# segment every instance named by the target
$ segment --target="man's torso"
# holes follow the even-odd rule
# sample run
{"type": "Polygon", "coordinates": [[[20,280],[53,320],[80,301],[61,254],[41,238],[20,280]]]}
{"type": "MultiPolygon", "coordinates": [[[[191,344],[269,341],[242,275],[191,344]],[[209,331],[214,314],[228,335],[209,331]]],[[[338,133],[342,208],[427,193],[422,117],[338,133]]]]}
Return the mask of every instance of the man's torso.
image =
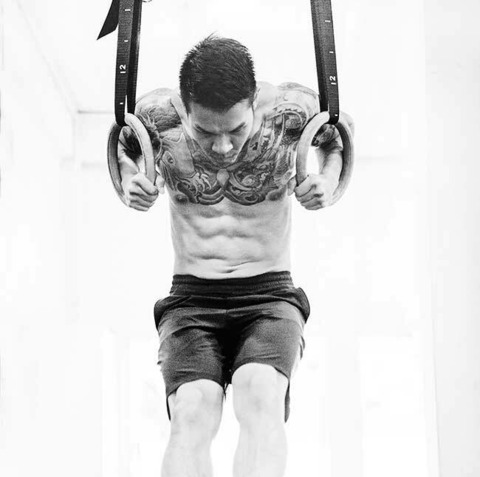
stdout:
{"type": "Polygon", "coordinates": [[[290,270],[289,250],[291,223],[291,203],[288,192],[293,190],[294,185],[296,147],[303,128],[310,118],[318,112],[318,99],[312,91],[297,84],[284,84],[277,87],[262,83],[258,92],[258,105],[255,111],[253,131],[234,163],[220,168],[191,136],[186,113],[176,93],[170,90],[156,90],[140,99],[137,111],[149,131],[156,156],[156,168],[164,179],[170,197],[172,236],[175,254],[174,274],[189,274],[204,278],[246,277],[268,272],[290,270]]]}

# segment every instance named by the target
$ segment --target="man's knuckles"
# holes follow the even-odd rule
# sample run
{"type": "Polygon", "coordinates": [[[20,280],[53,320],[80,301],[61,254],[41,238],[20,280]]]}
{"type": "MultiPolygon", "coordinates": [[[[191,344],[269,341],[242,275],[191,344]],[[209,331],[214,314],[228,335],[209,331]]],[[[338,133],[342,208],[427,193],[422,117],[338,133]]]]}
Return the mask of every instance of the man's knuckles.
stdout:
{"type": "Polygon", "coordinates": [[[309,175],[303,182],[294,189],[296,196],[298,197],[302,196],[306,194],[311,190],[312,184],[311,178],[309,175]]]}
{"type": "Polygon", "coordinates": [[[137,173],[132,179],[130,185],[133,190],[139,190],[147,194],[154,195],[154,196],[158,194],[158,190],[143,173],[137,173]]]}

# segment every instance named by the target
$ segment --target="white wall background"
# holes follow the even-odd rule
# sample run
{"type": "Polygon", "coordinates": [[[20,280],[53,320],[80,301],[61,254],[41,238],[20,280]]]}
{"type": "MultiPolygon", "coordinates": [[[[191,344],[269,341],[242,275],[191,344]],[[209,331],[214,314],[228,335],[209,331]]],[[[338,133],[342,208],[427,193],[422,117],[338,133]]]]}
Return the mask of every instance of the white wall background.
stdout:
{"type": "MultiPolygon", "coordinates": [[[[451,7],[442,0],[392,2],[348,0],[334,3],[342,107],[356,119],[356,171],[348,194],[333,208],[314,214],[295,208],[294,279],[310,294],[313,312],[307,330],[307,352],[293,385],[293,409],[288,425],[290,441],[289,475],[353,476],[474,477],[480,474],[480,402],[478,270],[476,176],[480,171],[475,139],[479,116],[479,33],[474,24],[480,5],[468,0],[451,7]]],[[[152,313],[154,301],[168,292],[172,266],[166,197],[147,215],[126,209],[116,198],[106,172],[105,141],[112,114],[115,37],[94,41],[110,3],[3,0],[0,12],[1,55],[0,204],[0,473],[9,477],[24,477],[34,472],[56,476],[157,476],[168,431],[162,384],[155,362],[157,346],[152,313]]],[[[244,41],[255,56],[259,78],[276,83],[290,79],[316,88],[308,2],[254,0],[157,1],[144,6],[138,94],[158,86],[175,86],[178,67],[186,50],[212,31],[244,41]]],[[[228,400],[225,419],[214,449],[217,475],[228,475],[237,431],[228,400]]]]}
{"type": "Polygon", "coordinates": [[[462,1],[460,10],[443,0],[436,1],[428,0],[425,4],[426,36],[428,148],[430,188],[429,201],[429,216],[432,289],[432,315],[434,319],[437,402],[439,422],[440,467],[444,476],[475,476],[480,474],[480,293],[480,251],[478,245],[480,210],[478,178],[480,171],[480,155],[477,141],[480,122],[480,37],[475,22],[480,12],[480,3],[470,0],[462,1]]]}

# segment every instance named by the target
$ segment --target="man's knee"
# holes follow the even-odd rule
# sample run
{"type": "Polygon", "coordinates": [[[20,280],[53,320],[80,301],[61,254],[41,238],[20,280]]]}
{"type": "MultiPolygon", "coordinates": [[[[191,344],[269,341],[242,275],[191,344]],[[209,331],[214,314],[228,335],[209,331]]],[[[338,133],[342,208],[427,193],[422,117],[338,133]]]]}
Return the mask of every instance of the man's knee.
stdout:
{"type": "Polygon", "coordinates": [[[243,366],[238,369],[233,376],[232,382],[234,393],[234,408],[237,419],[242,423],[249,424],[254,424],[266,419],[275,421],[279,420],[283,422],[284,416],[285,395],[288,385],[288,378],[271,366],[255,363],[251,363],[243,366]]]}
{"type": "Polygon", "coordinates": [[[171,417],[171,427],[172,433],[190,433],[195,432],[205,437],[213,437],[218,429],[221,417],[223,397],[223,390],[219,384],[206,380],[199,380],[193,382],[187,383],[179,387],[175,393],[169,396],[169,405],[171,417]]]}

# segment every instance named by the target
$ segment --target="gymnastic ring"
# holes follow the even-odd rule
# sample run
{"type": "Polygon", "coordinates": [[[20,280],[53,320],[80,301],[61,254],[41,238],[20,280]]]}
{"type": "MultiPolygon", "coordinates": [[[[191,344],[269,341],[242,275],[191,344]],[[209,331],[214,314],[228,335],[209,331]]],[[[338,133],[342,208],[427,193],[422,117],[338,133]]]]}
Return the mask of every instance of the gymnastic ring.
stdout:
{"type": "MultiPolygon", "coordinates": [[[[339,183],[333,194],[331,205],[337,202],[344,193],[349,183],[352,174],[354,158],[354,150],[352,133],[349,127],[344,114],[340,113],[339,121],[335,125],[339,132],[343,143],[343,157],[342,170],[340,174],[339,183]]],[[[296,163],[296,175],[297,185],[301,184],[308,176],[307,169],[307,157],[314,138],[322,126],[328,122],[330,117],[328,112],[321,112],[316,115],[309,121],[302,134],[297,148],[296,163]]]]}
{"type": "MultiPolygon", "coordinates": [[[[146,177],[155,185],[156,173],[153,149],[148,132],[139,118],[132,114],[126,113],[124,118],[125,122],[133,131],[140,145],[144,160],[146,177]]],[[[118,141],[123,127],[118,125],[115,121],[112,125],[109,133],[107,154],[108,158],[108,165],[111,179],[114,187],[119,197],[125,205],[129,205],[122,187],[118,155],[118,141]]]]}

